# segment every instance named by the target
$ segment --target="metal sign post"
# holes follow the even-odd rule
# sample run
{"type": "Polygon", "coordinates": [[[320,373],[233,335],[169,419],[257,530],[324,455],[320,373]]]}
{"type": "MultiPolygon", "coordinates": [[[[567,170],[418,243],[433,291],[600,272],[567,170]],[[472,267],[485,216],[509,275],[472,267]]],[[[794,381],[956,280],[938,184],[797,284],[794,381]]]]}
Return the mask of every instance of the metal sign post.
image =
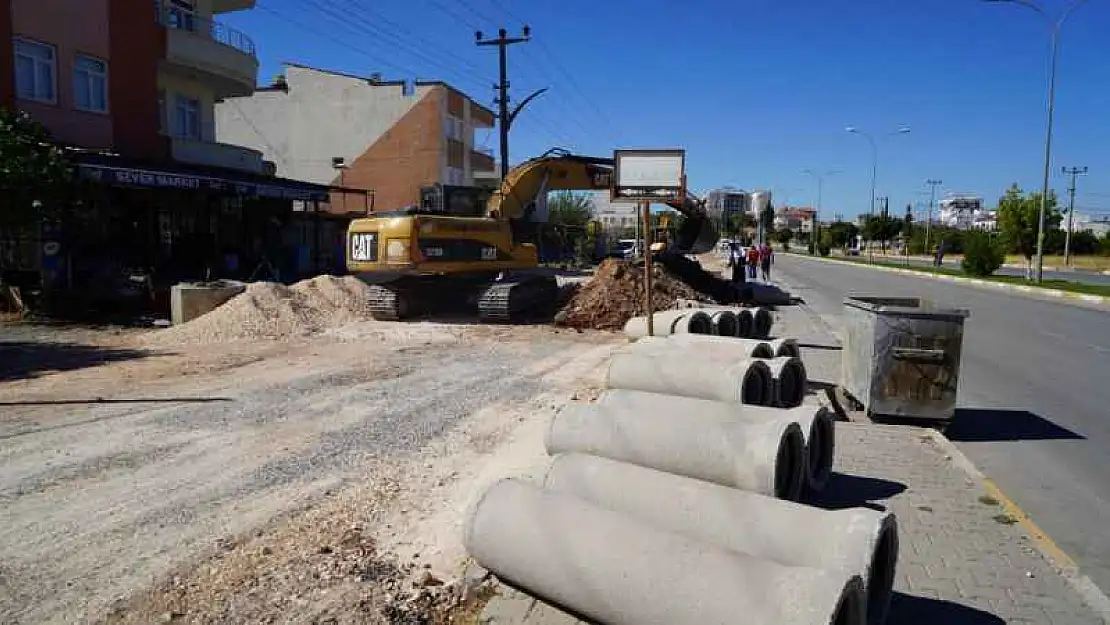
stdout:
{"type": "Polygon", "coordinates": [[[638,204],[643,225],[641,243],[644,255],[644,308],[647,321],[647,334],[654,337],[652,295],[651,219],[650,206],[652,202],[684,199],[686,191],[685,164],[685,151],[680,149],[648,149],[644,150],[615,150],[613,184],[611,191],[611,202],[634,202],[638,204]]]}

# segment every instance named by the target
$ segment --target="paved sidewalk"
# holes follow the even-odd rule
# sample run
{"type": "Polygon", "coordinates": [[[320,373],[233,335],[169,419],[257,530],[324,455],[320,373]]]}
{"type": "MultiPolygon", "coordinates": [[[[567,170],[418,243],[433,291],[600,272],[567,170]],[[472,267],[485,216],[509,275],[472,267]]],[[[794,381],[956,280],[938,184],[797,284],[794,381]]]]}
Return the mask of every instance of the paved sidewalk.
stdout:
{"type": "MultiPolygon", "coordinates": [[[[830,486],[813,504],[831,508],[865,506],[889,508],[897,514],[900,533],[900,551],[895,593],[888,623],[895,624],[989,625],[1007,623],[1059,625],[1107,623],[1035,547],[1032,540],[998,502],[988,496],[982,484],[952,454],[952,448],[930,431],[915,427],[848,423],[838,424],[835,474],[830,486]]],[[[824,322],[803,307],[785,307],[776,314],[775,335],[799,338],[812,381],[835,383],[839,366],[838,342],[824,322]]],[[[502,625],[567,625],[581,622],[530,596],[502,587],[500,596],[489,602],[481,622],[502,625]]]]}

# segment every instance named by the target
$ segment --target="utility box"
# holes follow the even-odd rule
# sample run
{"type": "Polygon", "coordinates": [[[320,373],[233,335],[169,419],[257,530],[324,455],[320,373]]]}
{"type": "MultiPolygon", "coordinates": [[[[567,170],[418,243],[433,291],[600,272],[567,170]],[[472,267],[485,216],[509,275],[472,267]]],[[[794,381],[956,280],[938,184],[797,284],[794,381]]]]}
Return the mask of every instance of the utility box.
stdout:
{"type": "Polygon", "coordinates": [[[931,301],[915,298],[851,296],[844,299],[845,332],[843,337],[841,387],[863,406],[869,417],[885,416],[944,424],[952,419],[956,408],[964,323],[969,314],[968,310],[941,308],[931,301]]]}

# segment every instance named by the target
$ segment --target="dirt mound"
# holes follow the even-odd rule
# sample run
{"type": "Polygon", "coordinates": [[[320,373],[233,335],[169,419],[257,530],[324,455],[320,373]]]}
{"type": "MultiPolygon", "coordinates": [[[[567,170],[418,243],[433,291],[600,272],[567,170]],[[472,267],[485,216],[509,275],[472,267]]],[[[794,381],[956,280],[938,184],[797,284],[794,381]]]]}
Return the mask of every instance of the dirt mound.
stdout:
{"type": "Polygon", "coordinates": [[[249,283],[245,291],[214,310],[187,323],[164,330],[152,332],[143,339],[147,345],[169,347],[182,344],[219,343],[244,339],[279,339],[309,335],[320,331],[370,319],[368,286],[353,277],[318,276],[289,286],[268,282],[249,283]]]}
{"type": "MultiPolygon", "coordinates": [[[[593,278],[577,291],[557,317],[557,322],[570,327],[586,329],[620,330],[631,317],[645,313],[643,293],[644,273],[642,265],[615,259],[606,259],[599,267],[593,278]]],[[[672,309],[680,298],[710,301],[707,297],[684,283],[657,263],[653,268],[653,282],[652,305],[655,311],[672,309]]]]}

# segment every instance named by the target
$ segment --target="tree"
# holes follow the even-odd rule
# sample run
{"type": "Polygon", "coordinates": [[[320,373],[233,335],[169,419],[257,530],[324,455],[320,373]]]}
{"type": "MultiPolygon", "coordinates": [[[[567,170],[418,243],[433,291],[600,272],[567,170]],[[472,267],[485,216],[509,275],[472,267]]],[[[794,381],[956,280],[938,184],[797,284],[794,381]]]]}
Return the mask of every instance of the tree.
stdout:
{"type": "Polygon", "coordinates": [[[60,148],[55,145],[45,127],[34,121],[25,113],[0,108],[0,236],[7,237],[33,230],[45,221],[56,221],[61,218],[65,207],[65,198],[71,179],[70,168],[60,148]]]}
{"type": "Polygon", "coordinates": [[[965,256],[961,262],[961,267],[965,273],[973,276],[984,277],[992,275],[1004,262],[1005,254],[1000,244],[990,234],[980,231],[969,231],[965,233],[963,244],[965,256]]]}
{"type": "Polygon", "coordinates": [[[846,248],[852,242],[859,233],[859,229],[856,225],[849,222],[838,221],[831,224],[824,230],[830,234],[830,247],[846,248]]]}
{"type": "Polygon", "coordinates": [[[776,241],[782,244],[784,250],[789,251],[789,245],[795,234],[790,230],[785,228],[780,230],[775,231],[773,236],[776,241]]]}
{"type": "Polygon", "coordinates": [[[567,191],[559,191],[548,199],[549,223],[555,225],[562,225],[585,226],[591,219],[594,207],[592,201],[588,195],[567,191]]]}
{"type": "MultiPolygon", "coordinates": [[[[1026,278],[1032,278],[1032,259],[1036,252],[1039,214],[1041,199],[1041,193],[1025,194],[1015,182],[998,202],[998,222],[1000,231],[1010,249],[1022,255],[1026,262],[1026,278]]],[[[1057,209],[1057,199],[1054,192],[1050,192],[1047,203],[1045,224],[1046,230],[1057,228],[1062,217],[1057,209]]]]}

